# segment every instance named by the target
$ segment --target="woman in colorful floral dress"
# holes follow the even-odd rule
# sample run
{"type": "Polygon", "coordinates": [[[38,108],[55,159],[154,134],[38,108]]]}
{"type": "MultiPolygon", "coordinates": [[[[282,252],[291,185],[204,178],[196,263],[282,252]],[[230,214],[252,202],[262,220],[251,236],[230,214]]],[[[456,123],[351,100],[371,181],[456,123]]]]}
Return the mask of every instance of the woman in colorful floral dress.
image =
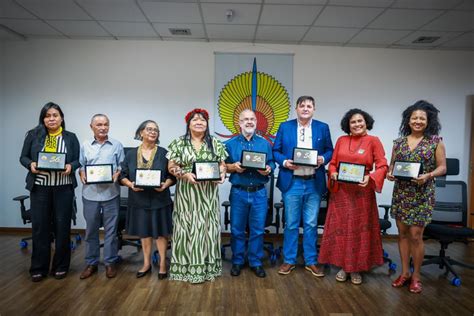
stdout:
{"type": "Polygon", "coordinates": [[[402,265],[402,274],[392,283],[392,287],[402,287],[409,284],[409,291],[413,293],[422,293],[422,287],[420,279],[420,270],[424,255],[423,231],[426,225],[431,222],[432,212],[435,202],[435,177],[444,175],[446,171],[446,160],[445,147],[440,136],[438,136],[441,126],[438,119],[438,110],[431,104],[422,100],[410,106],[403,112],[400,133],[401,137],[394,141],[392,156],[387,179],[395,182],[392,200],[392,217],[396,219],[399,235],[399,248],[402,265]],[[423,167],[423,173],[410,181],[396,180],[393,175],[394,161],[404,161],[421,162],[423,167]],[[410,255],[413,260],[413,272],[410,276],[410,255]]]}
{"type": "Polygon", "coordinates": [[[220,213],[218,193],[218,184],[224,182],[226,171],[224,162],[227,157],[224,145],[214,137],[210,136],[208,124],[209,118],[208,111],[201,109],[194,109],[186,115],[187,130],[185,135],[175,140],[170,144],[167,156],[169,160],[168,168],[170,172],[177,177],[177,184],[173,218],[172,255],[170,273],[170,279],[197,283],[201,283],[207,280],[212,280],[221,275],[222,271],[222,266],[220,244],[220,213]],[[196,181],[196,176],[193,172],[193,162],[219,161],[221,181],[196,181]]]}

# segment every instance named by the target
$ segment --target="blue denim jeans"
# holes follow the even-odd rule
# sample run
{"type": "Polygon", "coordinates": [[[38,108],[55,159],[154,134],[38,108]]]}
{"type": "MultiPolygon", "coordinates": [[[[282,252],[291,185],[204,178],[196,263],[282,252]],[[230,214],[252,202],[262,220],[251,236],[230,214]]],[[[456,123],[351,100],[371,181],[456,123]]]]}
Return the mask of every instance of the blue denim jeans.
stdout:
{"type": "Polygon", "coordinates": [[[87,265],[98,265],[100,258],[100,250],[99,229],[102,225],[104,228],[104,263],[108,265],[116,263],[118,259],[118,246],[117,231],[120,202],[120,197],[118,196],[110,201],[91,201],[83,198],[84,213],[84,217],[86,221],[86,234],[85,238],[86,244],[86,254],[85,259],[87,265]]]}
{"type": "Polygon", "coordinates": [[[283,198],[285,210],[285,224],[283,250],[284,262],[290,264],[297,264],[297,257],[299,230],[301,219],[303,220],[303,244],[304,260],[306,265],[317,264],[317,223],[320,204],[321,196],[316,190],[314,179],[306,180],[293,178],[290,189],[283,194],[283,198]]]}
{"type": "Polygon", "coordinates": [[[246,227],[248,223],[249,232],[248,245],[248,259],[250,267],[262,266],[261,260],[264,256],[263,249],[263,242],[265,223],[267,211],[267,193],[265,187],[255,192],[247,192],[238,188],[232,187],[230,195],[231,211],[230,217],[231,223],[231,246],[233,255],[232,260],[232,264],[244,264],[245,260],[246,227]]]}

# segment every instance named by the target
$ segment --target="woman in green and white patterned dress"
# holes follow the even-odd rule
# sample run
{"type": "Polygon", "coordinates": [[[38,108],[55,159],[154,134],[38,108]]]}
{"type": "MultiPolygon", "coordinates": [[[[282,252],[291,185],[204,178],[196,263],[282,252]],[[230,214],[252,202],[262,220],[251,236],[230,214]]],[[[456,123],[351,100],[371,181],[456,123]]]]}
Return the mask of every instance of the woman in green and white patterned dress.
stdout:
{"type": "Polygon", "coordinates": [[[169,146],[167,156],[169,160],[168,168],[170,172],[178,178],[177,183],[173,217],[172,254],[170,273],[170,279],[197,283],[201,283],[207,280],[212,280],[221,275],[222,271],[222,266],[220,244],[220,213],[218,193],[218,184],[224,182],[226,173],[224,160],[228,157],[224,145],[214,137],[210,136],[208,124],[209,118],[208,111],[201,109],[194,109],[186,115],[186,134],[175,140],[169,146]],[[193,172],[193,163],[201,161],[219,161],[221,181],[196,181],[196,176],[193,172]]]}

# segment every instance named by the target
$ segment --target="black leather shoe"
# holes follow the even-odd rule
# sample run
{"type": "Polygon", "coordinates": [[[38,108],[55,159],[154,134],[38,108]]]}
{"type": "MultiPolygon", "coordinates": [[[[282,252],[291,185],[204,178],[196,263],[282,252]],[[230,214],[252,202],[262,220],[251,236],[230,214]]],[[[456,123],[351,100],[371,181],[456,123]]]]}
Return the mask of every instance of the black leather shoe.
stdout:
{"type": "Polygon", "coordinates": [[[258,266],[254,267],[251,267],[251,269],[255,274],[256,276],[260,278],[264,278],[266,277],[266,273],[262,266],[258,266]]]}
{"type": "Polygon", "coordinates": [[[58,271],[54,273],[54,278],[58,280],[60,280],[66,278],[67,274],[67,272],[65,271],[58,271]]]}
{"type": "Polygon", "coordinates": [[[46,276],[42,274],[33,274],[35,275],[31,275],[31,278],[32,282],[39,282],[43,280],[46,276]]]}
{"type": "Polygon", "coordinates": [[[169,276],[168,275],[165,271],[165,273],[158,273],[158,279],[161,280],[165,279],[169,276]]]}
{"type": "Polygon", "coordinates": [[[143,271],[137,271],[136,276],[136,278],[141,278],[145,276],[147,274],[151,272],[151,264],[150,266],[147,270],[143,271]]]}
{"type": "Polygon", "coordinates": [[[237,264],[233,264],[231,269],[230,272],[231,276],[239,276],[241,272],[242,266],[242,265],[237,264]]]}

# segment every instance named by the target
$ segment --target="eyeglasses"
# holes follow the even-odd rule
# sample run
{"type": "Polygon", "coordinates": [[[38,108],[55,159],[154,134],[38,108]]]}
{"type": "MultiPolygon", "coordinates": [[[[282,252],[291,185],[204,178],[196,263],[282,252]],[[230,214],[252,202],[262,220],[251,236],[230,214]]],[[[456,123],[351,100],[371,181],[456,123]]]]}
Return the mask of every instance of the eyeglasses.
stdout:
{"type": "Polygon", "coordinates": [[[304,142],[305,138],[305,128],[301,128],[299,134],[299,140],[303,142],[304,142]]]}
{"type": "Polygon", "coordinates": [[[157,128],[147,127],[146,129],[145,127],[145,131],[149,133],[157,133],[158,135],[159,131],[157,128]]]}

